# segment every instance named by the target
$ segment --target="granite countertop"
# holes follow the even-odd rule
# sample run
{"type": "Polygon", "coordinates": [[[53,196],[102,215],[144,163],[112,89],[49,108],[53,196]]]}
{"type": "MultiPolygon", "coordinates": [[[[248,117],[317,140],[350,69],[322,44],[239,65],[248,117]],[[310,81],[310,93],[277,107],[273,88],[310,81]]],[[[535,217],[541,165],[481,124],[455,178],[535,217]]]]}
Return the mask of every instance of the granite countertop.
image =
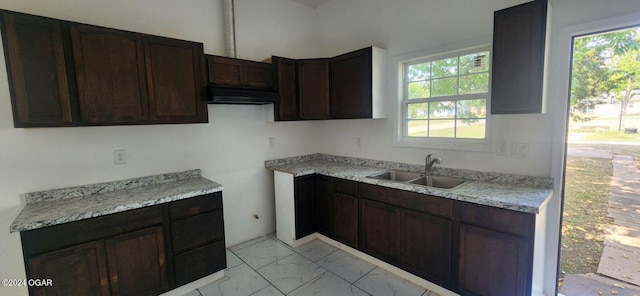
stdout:
{"type": "Polygon", "coordinates": [[[490,206],[534,214],[538,214],[552,195],[553,182],[552,178],[546,178],[467,170],[455,169],[440,167],[434,167],[433,174],[438,175],[456,177],[467,180],[464,184],[450,189],[442,189],[392,181],[367,178],[367,176],[385,172],[389,170],[398,170],[418,172],[424,171],[424,165],[420,165],[320,154],[302,156],[266,161],[265,165],[268,169],[292,174],[297,177],[312,174],[318,174],[409,191],[490,206]]]}
{"type": "Polygon", "coordinates": [[[27,204],[19,214],[10,227],[10,232],[24,231],[111,214],[188,198],[205,194],[222,191],[223,186],[201,176],[200,169],[187,171],[102,183],[37,192],[26,194],[27,204]]]}

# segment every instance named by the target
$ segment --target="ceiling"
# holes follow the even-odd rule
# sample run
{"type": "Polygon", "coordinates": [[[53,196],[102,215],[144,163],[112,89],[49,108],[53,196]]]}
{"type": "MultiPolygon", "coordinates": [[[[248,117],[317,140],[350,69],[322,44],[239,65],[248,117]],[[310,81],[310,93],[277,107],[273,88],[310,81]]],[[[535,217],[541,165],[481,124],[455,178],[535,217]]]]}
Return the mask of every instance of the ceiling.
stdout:
{"type": "Polygon", "coordinates": [[[313,8],[316,8],[321,5],[325,3],[331,1],[329,0],[291,0],[295,2],[296,2],[309,6],[313,8]]]}

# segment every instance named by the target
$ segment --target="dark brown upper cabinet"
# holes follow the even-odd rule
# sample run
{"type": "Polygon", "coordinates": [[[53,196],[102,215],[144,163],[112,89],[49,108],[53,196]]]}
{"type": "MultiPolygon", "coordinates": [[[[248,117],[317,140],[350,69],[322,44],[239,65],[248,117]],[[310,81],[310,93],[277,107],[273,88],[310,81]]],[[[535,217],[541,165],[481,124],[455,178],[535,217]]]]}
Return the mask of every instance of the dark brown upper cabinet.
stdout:
{"type": "Polygon", "coordinates": [[[371,118],[385,118],[385,113],[382,99],[383,87],[383,60],[384,50],[373,47],[370,47],[330,58],[296,60],[277,57],[272,57],[277,84],[282,101],[274,107],[275,121],[315,119],[348,119],[371,118]],[[293,77],[294,70],[297,75],[293,77]]]}
{"type": "Polygon", "coordinates": [[[170,123],[193,122],[207,122],[208,118],[204,87],[205,78],[203,65],[204,65],[203,45],[199,43],[156,37],[148,37],[145,41],[145,50],[147,73],[147,82],[149,93],[150,116],[152,121],[170,123]]]}
{"type": "Polygon", "coordinates": [[[72,115],[70,97],[62,38],[62,24],[56,20],[11,13],[7,12],[3,14],[2,26],[4,50],[6,60],[13,111],[14,123],[15,127],[44,126],[63,126],[72,124],[72,115]]]}
{"type": "Polygon", "coordinates": [[[331,118],[338,119],[365,118],[372,118],[372,47],[363,49],[332,58],[330,62],[331,68],[331,118]]]}
{"type": "Polygon", "coordinates": [[[280,97],[280,102],[274,105],[274,117],[276,121],[300,120],[297,87],[296,66],[296,60],[274,56],[271,60],[273,65],[273,69],[276,80],[276,89],[278,90],[280,97]]]}
{"type": "Polygon", "coordinates": [[[543,112],[543,103],[542,98],[544,63],[544,56],[546,29],[547,0],[537,0],[494,12],[493,56],[491,102],[491,114],[510,114],[539,113],[543,112]]]}
{"type": "Polygon", "coordinates": [[[298,78],[298,91],[300,114],[301,119],[330,119],[329,100],[329,59],[310,59],[308,60],[297,60],[298,78]]]}
{"type": "Polygon", "coordinates": [[[149,117],[143,40],[139,34],[75,24],[71,29],[71,37],[78,90],[78,98],[82,123],[118,123],[146,121],[149,117]]]}
{"type": "Polygon", "coordinates": [[[202,44],[70,22],[0,10],[5,54],[14,114],[14,127],[25,127],[107,125],[208,122],[204,85],[205,77],[202,44]]]}
{"type": "Polygon", "coordinates": [[[208,55],[207,60],[209,69],[208,82],[217,86],[240,88],[259,89],[273,89],[273,73],[271,64],[267,63],[251,61],[234,58],[208,55]]]}

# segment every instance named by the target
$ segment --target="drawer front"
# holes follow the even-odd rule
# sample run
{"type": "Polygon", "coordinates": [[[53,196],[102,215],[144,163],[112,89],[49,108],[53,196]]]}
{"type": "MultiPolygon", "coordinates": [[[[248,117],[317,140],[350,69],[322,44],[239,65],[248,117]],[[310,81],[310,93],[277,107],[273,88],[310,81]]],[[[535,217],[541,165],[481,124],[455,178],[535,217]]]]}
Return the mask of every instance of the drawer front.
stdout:
{"type": "Polygon", "coordinates": [[[353,196],[358,196],[358,182],[343,179],[335,178],[334,179],[334,191],[337,192],[353,196]]]}
{"type": "Polygon", "coordinates": [[[149,226],[162,223],[163,218],[162,211],[162,205],[148,207],[122,212],[63,224],[42,228],[21,233],[24,252],[29,256],[51,251],[78,244],[108,237],[128,232],[149,226]]]}
{"type": "Polygon", "coordinates": [[[223,237],[224,233],[223,220],[223,214],[222,210],[216,210],[191,217],[174,221],[171,224],[171,234],[173,250],[175,252],[179,252],[223,237]]]}
{"type": "Polygon", "coordinates": [[[463,222],[502,232],[509,233],[525,237],[533,237],[535,218],[534,214],[520,212],[463,202],[458,202],[460,220],[463,222]]]}
{"type": "Polygon", "coordinates": [[[429,195],[394,189],[376,185],[366,184],[361,184],[360,189],[360,197],[381,202],[421,212],[449,218],[453,218],[453,201],[448,199],[433,196],[429,195]]]}
{"type": "Polygon", "coordinates": [[[176,285],[179,286],[188,283],[226,268],[226,258],[224,240],[223,240],[209,244],[193,250],[179,254],[174,257],[175,277],[176,285]]]}
{"type": "Polygon", "coordinates": [[[176,219],[199,214],[205,212],[223,208],[222,207],[222,192],[216,192],[214,193],[208,194],[196,197],[194,197],[170,203],[169,208],[171,219],[176,219]]]}

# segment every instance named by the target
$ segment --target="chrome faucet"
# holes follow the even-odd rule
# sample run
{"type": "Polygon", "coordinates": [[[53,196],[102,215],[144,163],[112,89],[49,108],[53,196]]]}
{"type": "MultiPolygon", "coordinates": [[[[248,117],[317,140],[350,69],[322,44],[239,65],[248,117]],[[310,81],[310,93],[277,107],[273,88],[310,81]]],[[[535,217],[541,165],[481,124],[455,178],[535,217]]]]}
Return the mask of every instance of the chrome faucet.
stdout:
{"type": "Polygon", "coordinates": [[[430,176],[432,171],[432,168],[434,164],[438,164],[442,163],[442,160],[440,158],[436,158],[438,157],[432,159],[432,155],[434,154],[430,154],[426,156],[425,163],[425,175],[430,176]]]}

